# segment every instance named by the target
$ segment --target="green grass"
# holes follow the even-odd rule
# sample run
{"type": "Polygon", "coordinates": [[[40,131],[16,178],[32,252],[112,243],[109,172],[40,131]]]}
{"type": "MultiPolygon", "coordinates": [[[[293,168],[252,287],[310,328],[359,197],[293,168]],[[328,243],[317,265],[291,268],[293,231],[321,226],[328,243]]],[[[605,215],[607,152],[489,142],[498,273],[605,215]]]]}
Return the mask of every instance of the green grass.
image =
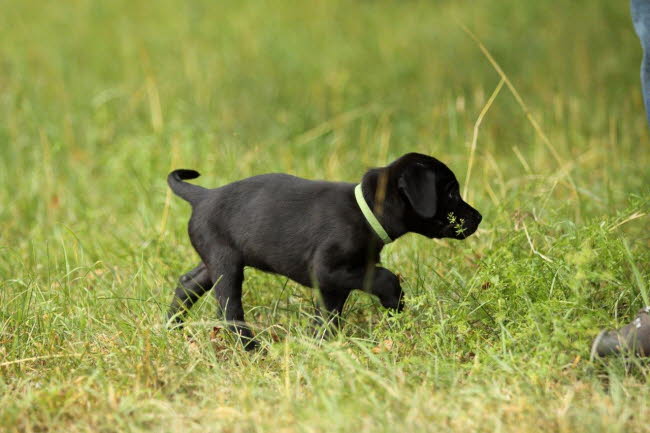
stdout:
{"type": "Polygon", "coordinates": [[[394,431],[650,431],[650,369],[644,361],[589,362],[589,343],[601,328],[626,324],[643,304],[650,276],[650,154],[638,72],[641,52],[624,2],[601,0],[528,2],[514,1],[316,1],[310,2],[196,1],[5,2],[0,19],[0,431],[359,432],[394,431]],[[372,297],[357,293],[346,306],[344,335],[321,344],[305,336],[314,294],[285,278],[247,269],[243,302],[266,351],[252,355],[243,352],[227,333],[212,331],[219,323],[214,299],[207,295],[193,311],[185,332],[168,332],[161,326],[177,278],[198,261],[185,235],[189,206],[169,193],[164,180],[170,168],[195,168],[203,174],[198,183],[212,187],[259,173],[280,171],[310,178],[356,181],[368,167],[382,165],[408,151],[426,152],[446,162],[465,185],[475,123],[502,78],[461,25],[471,30],[497,61],[529,110],[530,117],[504,84],[479,124],[467,198],[485,217],[478,233],[465,241],[430,241],[411,234],[384,249],[383,262],[403,276],[408,308],[399,317],[389,317],[372,297]]]}

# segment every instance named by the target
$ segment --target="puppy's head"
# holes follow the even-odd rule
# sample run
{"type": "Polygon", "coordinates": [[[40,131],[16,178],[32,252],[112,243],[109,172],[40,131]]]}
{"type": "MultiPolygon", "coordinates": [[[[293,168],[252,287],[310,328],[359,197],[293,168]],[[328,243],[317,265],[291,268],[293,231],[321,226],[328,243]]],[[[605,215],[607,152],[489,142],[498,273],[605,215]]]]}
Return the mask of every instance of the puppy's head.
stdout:
{"type": "MultiPolygon", "coordinates": [[[[382,185],[382,176],[385,187],[385,210],[386,216],[394,211],[394,218],[399,214],[400,223],[405,231],[418,233],[430,238],[445,238],[464,239],[475,232],[482,219],[481,214],[461,198],[458,182],[453,172],[443,163],[433,157],[416,153],[408,153],[387,166],[376,171],[377,179],[375,189],[380,192],[382,185]]],[[[393,225],[398,222],[393,220],[393,225]]]]}

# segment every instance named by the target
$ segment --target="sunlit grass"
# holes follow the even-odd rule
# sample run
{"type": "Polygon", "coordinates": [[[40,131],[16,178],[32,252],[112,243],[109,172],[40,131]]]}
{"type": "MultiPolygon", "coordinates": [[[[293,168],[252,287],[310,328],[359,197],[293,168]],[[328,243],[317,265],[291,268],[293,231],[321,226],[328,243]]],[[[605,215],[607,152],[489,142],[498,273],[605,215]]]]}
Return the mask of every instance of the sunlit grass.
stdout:
{"type": "Polygon", "coordinates": [[[650,270],[648,136],[638,80],[640,52],[625,2],[592,1],[523,3],[511,1],[379,2],[318,1],[299,6],[292,2],[136,2],[14,3],[0,17],[0,431],[236,431],[646,431],[649,411],[648,369],[644,362],[588,362],[590,341],[601,328],[624,325],[644,303],[650,270]],[[215,186],[263,172],[286,172],[309,178],[357,181],[368,167],[382,165],[409,151],[427,152],[446,162],[456,172],[468,199],[485,217],[478,232],[465,241],[431,241],[410,235],[384,249],[383,264],[401,274],[408,298],[406,312],[394,318],[385,313],[374,298],[356,292],[345,307],[345,332],[331,342],[317,342],[307,332],[315,294],[284,278],[247,269],[243,305],[265,351],[247,355],[220,326],[213,297],[207,296],[193,309],[185,332],[166,332],[163,316],[178,277],[198,262],[186,236],[187,205],[169,193],[164,179],[171,168],[187,167],[201,171],[200,185],[215,186]],[[473,32],[502,69],[502,76],[462,26],[473,32]]]}

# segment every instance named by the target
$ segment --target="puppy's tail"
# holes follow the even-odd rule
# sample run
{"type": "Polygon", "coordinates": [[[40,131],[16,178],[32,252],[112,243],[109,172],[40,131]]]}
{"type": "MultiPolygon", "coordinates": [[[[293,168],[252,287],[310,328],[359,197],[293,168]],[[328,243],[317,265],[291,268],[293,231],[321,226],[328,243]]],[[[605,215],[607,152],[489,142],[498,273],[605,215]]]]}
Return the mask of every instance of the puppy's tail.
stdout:
{"type": "Polygon", "coordinates": [[[197,171],[185,169],[179,169],[171,172],[168,176],[167,181],[169,186],[174,193],[188,202],[193,206],[199,202],[205,197],[207,190],[200,186],[184,182],[184,180],[199,178],[200,174],[197,171]]]}

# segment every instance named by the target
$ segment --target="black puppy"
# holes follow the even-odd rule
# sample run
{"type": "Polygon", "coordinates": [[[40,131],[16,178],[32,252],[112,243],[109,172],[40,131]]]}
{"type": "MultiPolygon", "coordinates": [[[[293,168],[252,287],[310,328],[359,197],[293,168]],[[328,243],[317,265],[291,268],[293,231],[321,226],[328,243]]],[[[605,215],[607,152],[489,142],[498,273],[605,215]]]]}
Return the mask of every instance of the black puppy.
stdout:
{"type": "Polygon", "coordinates": [[[183,315],[199,297],[213,288],[225,318],[239,335],[248,350],[255,346],[252,333],[245,323],[241,298],[244,266],[248,266],[286,276],[303,285],[318,288],[330,319],[336,321],[351,290],[361,289],[377,296],[384,307],[400,311],[403,307],[402,290],[397,275],[377,265],[383,245],[409,232],[414,232],[432,238],[448,238],[463,239],[475,232],[482,218],[480,213],[462,200],[455,175],[445,164],[427,155],[408,153],[385,167],[371,169],[363,177],[360,185],[308,180],[285,174],[265,174],[245,179],[214,189],[207,189],[182,181],[198,177],[199,173],[192,170],[176,170],[169,174],[168,183],[174,193],[188,201],[193,210],[188,229],[191,242],[202,260],[201,264],[181,278],[169,311],[169,319],[180,325],[183,315]]]}

